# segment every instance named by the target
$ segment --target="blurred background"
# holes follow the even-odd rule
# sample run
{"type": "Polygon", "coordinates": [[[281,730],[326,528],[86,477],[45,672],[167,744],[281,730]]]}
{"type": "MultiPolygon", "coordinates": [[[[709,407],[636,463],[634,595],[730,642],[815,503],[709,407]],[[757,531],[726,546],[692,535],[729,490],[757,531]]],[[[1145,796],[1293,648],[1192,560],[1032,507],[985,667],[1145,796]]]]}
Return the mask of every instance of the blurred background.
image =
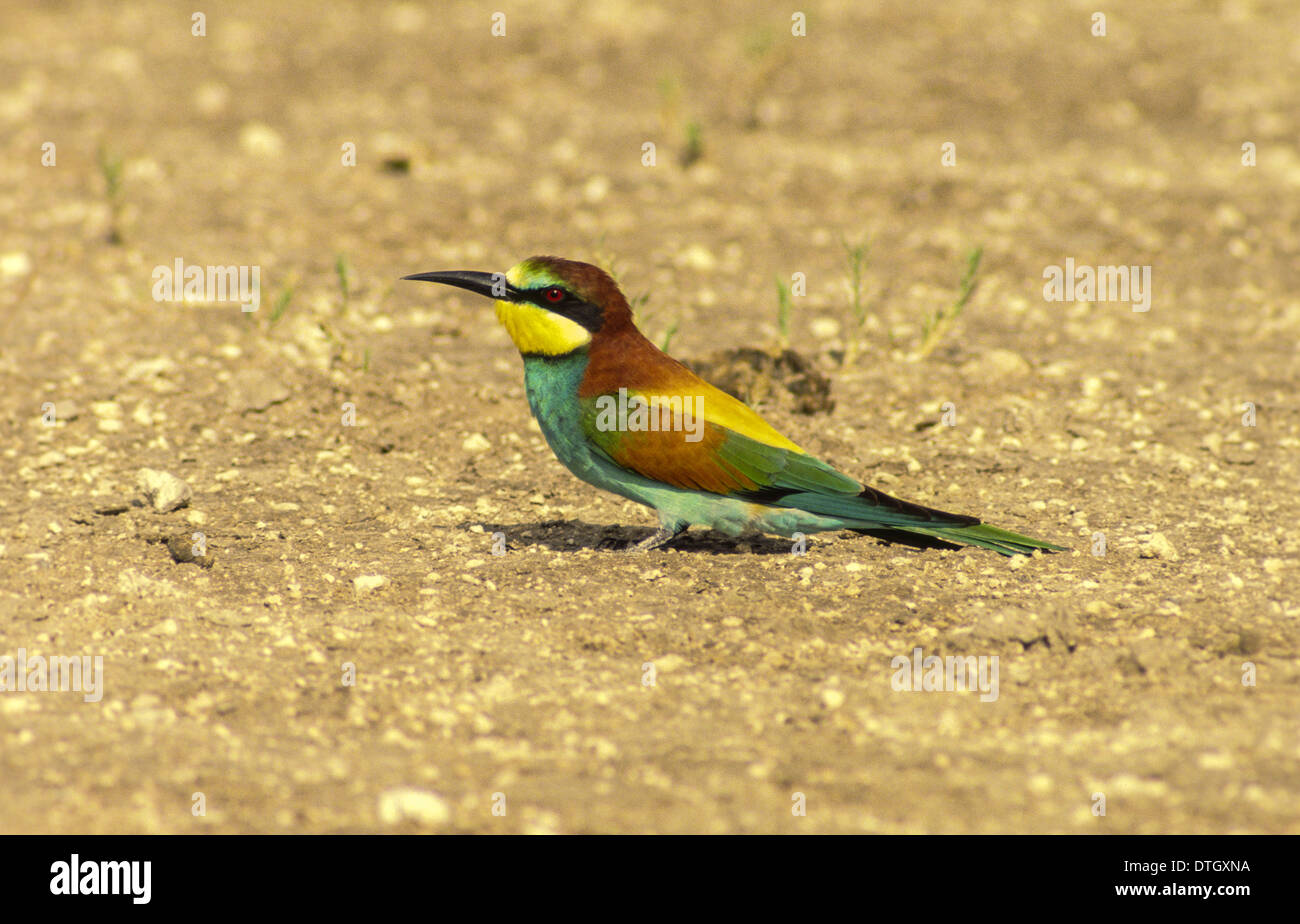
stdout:
{"type": "MultiPolygon", "coordinates": [[[[990,11],[979,4],[818,2],[799,11],[768,3],[658,4],[604,0],[598,3],[529,3],[508,11],[477,3],[219,4],[200,25],[172,3],[6,4],[2,16],[5,251],[32,269],[28,299],[80,298],[92,277],[104,311],[140,298],[151,267],[181,256],[197,264],[259,264],[270,296],[291,283],[301,297],[334,288],[336,255],[347,254],[359,285],[378,297],[400,273],[447,267],[502,269],[538,251],[613,264],[631,295],[654,293],[644,306],[652,336],[680,321],[676,342],[699,350],[713,333],[743,340],[777,333],[773,276],[808,275],[807,296],[792,319],[797,338],[811,344],[817,317],[846,324],[843,243],[870,242],[871,325],[905,340],[931,305],[955,285],[971,247],[984,246],[984,298],[1038,301],[1042,267],[1072,254],[1081,263],[1160,264],[1165,298],[1175,298],[1169,266],[1177,264],[1178,301],[1220,300],[1260,273],[1297,273],[1291,221],[1292,192],[1300,181],[1293,92],[1300,70],[1295,6],[1284,2],[1129,3],[1098,27],[1088,3],[1014,2],[990,11]],[[1250,140],[1261,151],[1256,169],[1241,169],[1241,144],[1250,140]],[[118,164],[117,192],[109,199],[104,160],[118,164]],[[57,168],[41,166],[43,143],[57,144],[57,168]],[[1254,214],[1251,202],[1266,201],[1281,214],[1254,214]],[[121,231],[122,245],[105,249],[104,236],[121,231]]],[[[1020,308],[979,325],[1055,323],[1061,312],[1020,308]]]]}

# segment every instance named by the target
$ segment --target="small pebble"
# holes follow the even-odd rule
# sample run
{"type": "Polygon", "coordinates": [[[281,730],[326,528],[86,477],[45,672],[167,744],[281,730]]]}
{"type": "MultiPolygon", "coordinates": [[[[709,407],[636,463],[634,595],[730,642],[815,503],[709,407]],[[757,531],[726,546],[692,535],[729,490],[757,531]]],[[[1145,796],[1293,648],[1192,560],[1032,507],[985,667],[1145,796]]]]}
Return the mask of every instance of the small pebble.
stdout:
{"type": "Polygon", "coordinates": [[[491,450],[492,445],[488,439],[481,433],[473,433],[462,442],[462,449],[468,452],[475,453],[482,453],[491,450]]]}
{"type": "Polygon", "coordinates": [[[446,801],[440,796],[432,792],[409,787],[401,787],[385,791],[379,796],[378,814],[381,822],[386,825],[393,825],[408,821],[431,826],[445,825],[450,819],[451,813],[446,801]]]}
{"type": "Polygon", "coordinates": [[[155,511],[165,513],[187,506],[193,494],[192,490],[186,482],[169,473],[142,467],[137,474],[137,485],[155,511]]]}
{"type": "Polygon", "coordinates": [[[387,577],[380,575],[364,575],[354,578],[354,589],[358,595],[370,592],[382,586],[387,583],[387,577]]]}

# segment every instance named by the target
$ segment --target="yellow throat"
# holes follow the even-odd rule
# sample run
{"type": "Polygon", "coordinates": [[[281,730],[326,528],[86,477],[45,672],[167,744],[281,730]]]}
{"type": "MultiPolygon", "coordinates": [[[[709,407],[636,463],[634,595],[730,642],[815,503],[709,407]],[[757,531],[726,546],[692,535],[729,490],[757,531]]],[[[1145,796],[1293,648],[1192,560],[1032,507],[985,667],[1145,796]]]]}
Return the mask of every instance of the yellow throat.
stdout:
{"type": "MultiPolygon", "coordinates": [[[[496,315],[521,353],[556,356],[570,352],[591,342],[591,332],[575,321],[532,304],[498,300],[494,303],[496,315]]],[[[526,265],[522,263],[510,269],[506,274],[507,283],[516,287],[526,287],[529,281],[521,270],[526,265]]]]}

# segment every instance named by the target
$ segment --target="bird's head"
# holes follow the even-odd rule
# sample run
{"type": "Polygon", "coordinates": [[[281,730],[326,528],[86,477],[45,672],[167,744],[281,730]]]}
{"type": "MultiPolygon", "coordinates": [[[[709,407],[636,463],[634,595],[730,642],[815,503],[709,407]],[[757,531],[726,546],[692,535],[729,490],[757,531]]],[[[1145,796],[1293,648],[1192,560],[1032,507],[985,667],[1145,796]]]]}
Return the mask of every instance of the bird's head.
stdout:
{"type": "Polygon", "coordinates": [[[593,265],[549,256],[536,256],[522,261],[503,274],[472,271],[441,271],[404,276],[408,280],[429,281],[460,287],[494,299],[497,316],[523,355],[560,356],[586,347],[596,338],[632,323],[630,308],[614,280],[604,271],[593,265]]]}

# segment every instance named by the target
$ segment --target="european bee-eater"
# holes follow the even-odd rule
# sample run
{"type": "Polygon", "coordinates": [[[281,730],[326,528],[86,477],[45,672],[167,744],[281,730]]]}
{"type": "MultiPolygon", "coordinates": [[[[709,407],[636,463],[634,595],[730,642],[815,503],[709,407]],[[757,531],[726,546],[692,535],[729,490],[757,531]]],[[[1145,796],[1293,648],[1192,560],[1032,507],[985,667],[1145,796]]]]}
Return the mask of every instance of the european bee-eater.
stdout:
{"type": "Polygon", "coordinates": [[[940,511],[893,498],[840,472],[801,449],[742,402],[711,385],[653,345],[636,327],[627,301],[612,278],[594,265],[542,255],[522,261],[504,274],[469,271],[428,272],[404,277],[456,286],[494,299],[496,314],[523,356],[526,397],[545,437],[558,459],[579,479],[657,510],[660,529],[631,548],[642,551],[662,546],[694,523],[736,536],[751,530],[784,535],[848,529],[891,540],[934,546],[933,540],[984,547],[1007,555],[1062,548],[980,522],[977,518],[940,511]]]}

